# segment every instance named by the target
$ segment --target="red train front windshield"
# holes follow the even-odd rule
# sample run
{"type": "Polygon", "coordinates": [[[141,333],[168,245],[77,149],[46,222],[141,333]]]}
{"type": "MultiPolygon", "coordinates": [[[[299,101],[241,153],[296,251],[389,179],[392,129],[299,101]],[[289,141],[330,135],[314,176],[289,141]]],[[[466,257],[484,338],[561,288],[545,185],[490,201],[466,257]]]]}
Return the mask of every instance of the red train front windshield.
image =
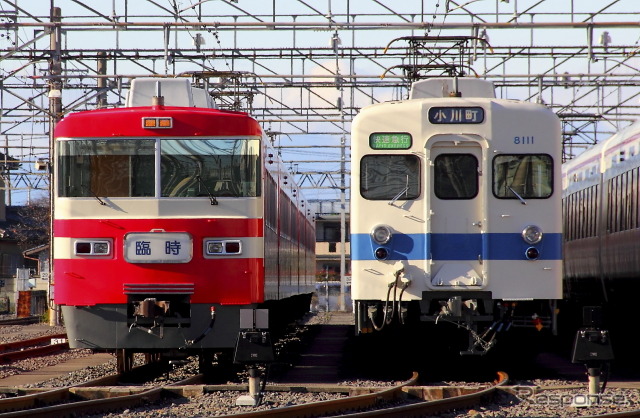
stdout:
{"type": "Polygon", "coordinates": [[[58,179],[58,196],[63,197],[203,197],[212,195],[218,197],[255,197],[260,195],[260,144],[258,138],[241,138],[217,139],[94,139],[64,140],[59,142],[58,179]],[[156,149],[160,149],[160,156],[156,159],[156,149]]]}

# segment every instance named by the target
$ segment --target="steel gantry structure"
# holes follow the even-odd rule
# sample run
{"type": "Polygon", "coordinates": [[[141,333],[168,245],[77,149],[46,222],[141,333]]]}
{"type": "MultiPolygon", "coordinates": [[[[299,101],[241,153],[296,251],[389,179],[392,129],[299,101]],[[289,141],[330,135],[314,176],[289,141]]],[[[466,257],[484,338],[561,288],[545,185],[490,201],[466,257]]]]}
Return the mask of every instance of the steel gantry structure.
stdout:
{"type": "Polygon", "coordinates": [[[207,89],[221,108],[248,110],[259,120],[311,200],[333,202],[348,210],[348,197],[350,122],[362,106],[377,102],[405,98],[412,80],[442,76],[478,76],[494,82],[500,97],[543,102],[563,119],[566,159],[632,121],[638,115],[638,66],[640,10],[634,0],[591,1],[587,0],[411,0],[399,3],[388,0],[357,0],[313,2],[306,0],[113,0],[105,3],[86,0],[0,0],[0,140],[3,178],[9,204],[48,188],[48,168],[51,127],[64,115],[73,111],[122,105],[131,79],[139,76],[187,77],[207,89]]]}

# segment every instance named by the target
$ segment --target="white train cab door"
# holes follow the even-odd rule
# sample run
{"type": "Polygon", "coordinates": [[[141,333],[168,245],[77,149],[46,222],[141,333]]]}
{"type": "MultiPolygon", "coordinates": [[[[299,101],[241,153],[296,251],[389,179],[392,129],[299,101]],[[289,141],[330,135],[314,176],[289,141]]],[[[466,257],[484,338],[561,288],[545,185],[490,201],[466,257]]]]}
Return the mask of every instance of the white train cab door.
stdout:
{"type": "Polygon", "coordinates": [[[429,221],[427,243],[429,280],[432,288],[438,290],[452,290],[456,289],[481,290],[486,286],[486,272],[483,265],[484,243],[482,232],[486,222],[485,189],[487,184],[483,176],[483,139],[475,135],[434,135],[427,143],[427,154],[430,161],[427,173],[427,217],[429,221]]]}

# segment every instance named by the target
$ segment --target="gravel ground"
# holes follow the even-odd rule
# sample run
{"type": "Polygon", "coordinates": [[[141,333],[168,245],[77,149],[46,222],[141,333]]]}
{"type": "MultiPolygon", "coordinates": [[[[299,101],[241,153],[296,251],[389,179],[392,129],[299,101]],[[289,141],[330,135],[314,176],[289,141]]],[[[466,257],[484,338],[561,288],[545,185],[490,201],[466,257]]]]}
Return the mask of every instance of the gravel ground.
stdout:
{"type": "MultiPolygon", "coordinates": [[[[598,397],[599,402],[589,407],[576,407],[571,404],[584,405],[587,398],[586,381],[581,382],[561,380],[535,380],[523,382],[509,382],[513,385],[523,385],[515,394],[501,392],[497,395],[493,404],[468,410],[454,411],[441,415],[442,418],[488,418],[525,417],[566,417],[595,416],[610,413],[640,409],[640,391],[636,389],[607,388],[605,392],[598,397]],[[560,387],[565,388],[552,390],[535,390],[532,388],[560,387]]],[[[267,409],[336,398],[345,395],[324,393],[317,394],[305,393],[265,392],[262,402],[258,407],[236,406],[235,402],[239,396],[248,394],[243,388],[237,391],[218,392],[202,395],[189,399],[178,398],[170,399],[159,405],[153,405],[111,414],[95,415],[93,417],[113,417],[125,415],[129,417],[173,417],[218,416],[267,409]]],[[[64,353],[0,366],[0,377],[18,373],[61,362],[73,357],[90,355],[90,350],[70,350],[64,353]]],[[[115,358],[110,362],[78,371],[66,376],[49,380],[31,387],[54,387],[67,386],[106,375],[115,373],[115,358]]],[[[150,384],[166,384],[197,373],[197,362],[194,358],[190,363],[174,369],[167,380],[166,375],[150,384]]],[[[342,382],[345,386],[391,386],[400,383],[363,380],[342,382]]],[[[44,331],[44,335],[59,333],[59,327],[54,327],[50,330],[44,331]]],[[[328,319],[320,316],[307,320],[312,323],[316,321],[323,322],[328,319]]],[[[443,382],[449,385],[473,385],[468,382],[443,382]]],[[[27,326],[11,326],[13,332],[21,332],[18,328],[27,326]]],[[[135,362],[140,363],[143,358],[137,356],[135,362]]]]}
{"type": "MultiPolygon", "coordinates": [[[[26,386],[30,388],[55,388],[69,386],[117,373],[117,362],[115,358],[106,363],[75,371],[69,374],[26,386]]],[[[187,364],[173,367],[173,370],[168,374],[164,374],[143,384],[147,386],[159,386],[173,383],[198,374],[198,365],[197,358],[193,357],[187,364]]],[[[144,364],[144,357],[140,354],[135,354],[134,361],[135,366],[144,364]]],[[[79,355],[90,350],[70,350],[79,355]]]]}
{"type": "Polygon", "coordinates": [[[587,387],[580,389],[546,390],[534,395],[527,391],[521,393],[517,396],[506,393],[500,393],[492,405],[480,408],[443,414],[441,418],[485,418],[530,417],[570,417],[593,416],[640,409],[640,395],[638,389],[620,389],[616,388],[608,389],[593,400],[601,402],[587,406],[588,392],[587,387]]]}
{"type": "Polygon", "coordinates": [[[42,336],[60,334],[66,332],[65,328],[61,326],[50,327],[38,324],[34,324],[32,325],[12,325],[0,327],[0,343],[5,343],[19,341],[25,339],[36,338],[42,336]],[[30,332],[37,326],[38,332],[30,332]]]}
{"type": "MultiPolygon", "coordinates": [[[[517,396],[502,392],[497,395],[493,404],[472,409],[441,414],[438,418],[496,418],[519,417],[567,417],[596,416],[640,408],[640,397],[637,390],[621,389],[610,389],[600,396],[600,404],[587,407],[572,407],[573,402],[584,404],[586,390],[574,389],[548,390],[532,396],[527,393],[522,393],[517,396]]],[[[323,393],[322,394],[265,392],[262,404],[257,407],[236,406],[235,402],[238,397],[247,393],[239,391],[209,393],[188,399],[176,399],[168,400],[161,404],[94,416],[111,418],[121,416],[144,418],[159,417],[199,417],[229,415],[252,411],[256,411],[339,398],[344,395],[323,393]]]]}
{"type": "MultiPolygon", "coordinates": [[[[37,358],[20,360],[7,365],[0,365],[0,378],[4,378],[13,375],[35,370],[60,363],[74,358],[85,357],[91,355],[91,350],[66,350],[66,351],[37,358]]],[[[44,326],[40,324],[34,324],[30,325],[18,325],[4,326],[0,328],[0,343],[5,343],[12,342],[44,336],[65,333],[64,327],[58,326],[54,327],[44,326]]]]}
{"type": "Polygon", "coordinates": [[[265,394],[261,405],[255,407],[234,405],[239,396],[247,395],[247,392],[239,391],[226,391],[224,392],[213,392],[189,399],[174,399],[159,405],[144,407],[113,413],[91,416],[95,417],[106,417],[113,418],[122,416],[143,418],[160,417],[173,417],[177,418],[188,417],[202,417],[227,415],[257,411],[264,411],[275,408],[339,398],[343,396],[339,394],[320,394],[304,393],[270,392],[265,394]]]}
{"type": "Polygon", "coordinates": [[[0,366],[0,379],[10,376],[58,364],[74,358],[78,358],[90,356],[92,354],[90,350],[67,350],[62,352],[35,358],[21,360],[0,366]]]}

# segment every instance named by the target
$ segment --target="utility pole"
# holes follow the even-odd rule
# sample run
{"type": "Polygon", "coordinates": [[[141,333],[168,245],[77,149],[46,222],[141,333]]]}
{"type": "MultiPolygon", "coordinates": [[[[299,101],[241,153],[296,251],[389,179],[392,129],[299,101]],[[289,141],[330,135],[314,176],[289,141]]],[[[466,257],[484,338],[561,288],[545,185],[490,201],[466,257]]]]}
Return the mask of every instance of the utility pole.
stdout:
{"type": "Polygon", "coordinates": [[[337,100],[336,107],[340,114],[341,127],[343,132],[341,139],[340,184],[340,244],[341,248],[340,255],[340,284],[339,311],[346,311],[346,278],[345,274],[346,270],[346,138],[344,134],[345,130],[345,116],[343,108],[344,100],[344,91],[340,69],[340,46],[342,42],[340,38],[337,29],[332,37],[331,42],[335,55],[336,73],[335,71],[336,86],[339,92],[337,100]]]}
{"type": "MultiPolygon", "coordinates": [[[[62,72],[61,59],[61,25],[55,25],[51,27],[50,38],[49,81],[49,153],[50,157],[49,166],[50,182],[49,180],[50,214],[49,275],[49,304],[50,308],[49,313],[49,324],[52,326],[60,325],[60,311],[53,301],[55,278],[53,272],[54,225],[53,221],[54,207],[53,180],[51,177],[53,171],[55,145],[54,136],[55,126],[60,119],[62,114],[62,104],[61,95],[62,87],[61,76],[62,72]]],[[[52,23],[57,23],[61,22],[61,8],[52,6],[50,18],[52,23]]]]}
{"type": "Polygon", "coordinates": [[[98,51],[97,70],[98,77],[97,82],[97,88],[99,92],[97,98],[97,108],[99,109],[107,107],[107,92],[101,90],[106,89],[108,80],[102,76],[106,75],[107,71],[107,55],[105,51],[98,51]]]}
{"type": "Polygon", "coordinates": [[[345,312],[346,308],[346,226],[346,145],[346,137],[343,135],[341,139],[341,166],[340,201],[340,231],[341,241],[340,264],[340,280],[341,284],[340,289],[340,310],[345,312]]]}

